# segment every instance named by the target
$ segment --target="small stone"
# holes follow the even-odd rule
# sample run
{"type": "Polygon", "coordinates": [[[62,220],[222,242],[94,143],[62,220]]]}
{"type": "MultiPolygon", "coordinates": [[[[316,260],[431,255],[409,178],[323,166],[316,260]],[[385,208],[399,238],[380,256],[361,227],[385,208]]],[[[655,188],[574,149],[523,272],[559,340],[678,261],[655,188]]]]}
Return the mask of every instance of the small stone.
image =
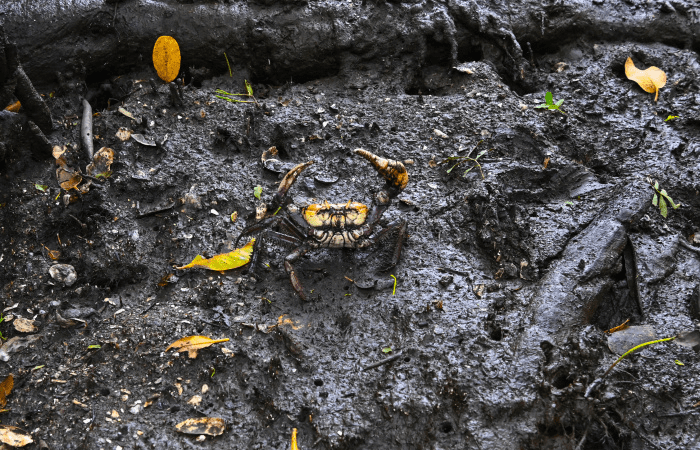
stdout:
{"type": "Polygon", "coordinates": [[[77,279],[77,273],[72,265],[64,264],[57,264],[49,267],[49,272],[52,278],[68,287],[73,285],[77,279]]]}
{"type": "Polygon", "coordinates": [[[439,283],[443,288],[445,288],[450,285],[453,281],[453,276],[448,274],[446,274],[440,278],[439,283]]]}
{"type": "Polygon", "coordinates": [[[144,407],[140,404],[135,404],[129,411],[130,413],[135,415],[140,413],[143,408],[144,407]]]}

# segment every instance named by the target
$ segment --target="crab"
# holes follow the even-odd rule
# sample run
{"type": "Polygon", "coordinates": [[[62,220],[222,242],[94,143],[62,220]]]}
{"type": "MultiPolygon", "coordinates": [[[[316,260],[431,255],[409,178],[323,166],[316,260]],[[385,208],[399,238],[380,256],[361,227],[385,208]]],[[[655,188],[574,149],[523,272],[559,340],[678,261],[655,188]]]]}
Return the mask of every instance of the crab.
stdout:
{"type": "Polygon", "coordinates": [[[335,248],[363,249],[385,240],[386,235],[396,235],[391,262],[381,270],[389,270],[398,263],[402,247],[407,235],[407,222],[402,218],[392,221],[377,233],[376,230],[383,214],[389,207],[392,200],[406,187],[409,177],[404,164],[399,161],[382,158],[362,149],[355,149],[354,153],[368,160],[386,181],[386,185],[373,195],[371,206],[350,200],[345,203],[316,203],[305,206],[296,205],[287,198],[287,193],[299,175],[315,162],[311,161],[296,165],[285,175],[263,217],[243,230],[236,241],[236,247],[243,238],[252,234],[258,235],[254,245],[249,272],[254,276],[257,264],[259,252],[266,240],[270,239],[293,246],[294,250],[284,258],[284,268],[289,276],[292,287],[301,300],[308,299],[293,264],[312,249],[335,248]]]}

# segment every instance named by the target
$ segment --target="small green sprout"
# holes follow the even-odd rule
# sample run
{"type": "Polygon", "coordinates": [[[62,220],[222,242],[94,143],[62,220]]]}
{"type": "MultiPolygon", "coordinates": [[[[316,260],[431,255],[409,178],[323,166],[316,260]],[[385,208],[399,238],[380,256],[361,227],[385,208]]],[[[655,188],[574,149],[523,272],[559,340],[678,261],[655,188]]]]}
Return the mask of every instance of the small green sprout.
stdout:
{"type": "MultiPolygon", "coordinates": [[[[2,323],[5,319],[5,318],[4,314],[0,314],[0,323],[2,323]]],[[[7,340],[8,339],[3,336],[2,332],[0,332],[0,339],[5,340],[7,340]]]]}
{"type": "Polygon", "coordinates": [[[652,203],[654,206],[658,206],[661,214],[666,219],[668,213],[667,201],[673,209],[678,209],[681,205],[680,203],[676,204],[668,194],[665,189],[659,189],[659,184],[657,180],[652,183],[650,179],[646,179],[652,186],[655,192],[653,196],[652,203]]]}
{"type": "Polygon", "coordinates": [[[35,188],[40,191],[43,192],[47,192],[45,191],[49,188],[47,187],[49,186],[38,184],[39,183],[35,184],[35,188]]]}
{"type": "Polygon", "coordinates": [[[101,178],[99,177],[108,178],[112,175],[112,171],[105,171],[107,172],[100,173],[96,175],[95,174],[95,178],[101,178]]]}
{"type": "Polygon", "coordinates": [[[97,344],[93,344],[95,345],[90,345],[89,344],[88,349],[100,349],[101,347],[101,345],[97,344]]]}
{"type": "Polygon", "coordinates": [[[392,274],[393,275],[389,275],[394,279],[393,290],[392,295],[395,295],[396,290],[397,278],[392,274]]]}
{"type": "Polygon", "coordinates": [[[226,53],[224,51],[224,54],[227,64],[229,72],[230,77],[232,77],[232,73],[228,58],[227,57],[226,53]]]}
{"type": "Polygon", "coordinates": [[[212,372],[210,376],[212,379],[213,377],[216,372],[216,371],[215,367],[212,367],[212,372]]]}
{"type": "Polygon", "coordinates": [[[477,160],[489,151],[486,149],[481,151],[476,157],[472,158],[471,155],[474,150],[484,141],[480,140],[468,154],[464,156],[452,156],[440,162],[439,164],[456,161],[456,163],[445,172],[450,173],[454,168],[461,164],[468,162],[474,164],[464,172],[463,176],[466,176],[474,167],[478,168],[483,180],[485,178],[483,173],[481,164],[477,160]]]}
{"type": "Polygon", "coordinates": [[[559,100],[555,103],[553,99],[553,94],[548,91],[545,96],[545,103],[535,106],[535,108],[546,108],[550,110],[554,110],[558,111],[563,114],[567,114],[560,108],[564,101],[564,99],[559,100]]]}
{"type": "Polygon", "coordinates": [[[675,361],[675,365],[676,364],[680,366],[684,366],[685,364],[679,360],[677,358],[675,361]]]}
{"type": "Polygon", "coordinates": [[[262,186],[259,185],[254,188],[254,194],[255,198],[259,199],[261,198],[262,190],[263,190],[262,186]]]}
{"type": "Polygon", "coordinates": [[[246,93],[230,93],[225,91],[221,89],[217,89],[215,97],[231,102],[236,103],[254,103],[258,105],[253,93],[253,89],[251,84],[246,80],[245,81],[246,93]],[[253,100],[241,100],[231,97],[247,97],[253,100]]]}
{"type": "Polygon", "coordinates": [[[674,120],[678,118],[679,118],[679,116],[669,115],[664,121],[666,122],[674,120]]]}
{"type": "Polygon", "coordinates": [[[574,206],[574,203],[571,201],[567,201],[566,200],[565,205],[570,206],[574,206]]]}
{"type": "Polygon", "coordinates": [[[393,351],[391,347],[384,347],[382,350],[383,353],[388,354],[386,353],[391,353],[393,351]]]}

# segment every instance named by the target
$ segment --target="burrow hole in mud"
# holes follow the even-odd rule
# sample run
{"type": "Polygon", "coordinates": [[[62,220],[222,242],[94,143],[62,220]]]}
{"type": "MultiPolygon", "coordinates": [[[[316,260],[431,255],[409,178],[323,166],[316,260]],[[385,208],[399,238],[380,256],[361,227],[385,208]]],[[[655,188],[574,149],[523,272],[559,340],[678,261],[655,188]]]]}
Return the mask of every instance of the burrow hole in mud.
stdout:
{"type": "MultiPolygon", "coordinates": [[[[422,67],[437,66],[442,67],[447,71],[453,70],[451,58],[451,48],[448,42],[439,42],[431,38],[427,38],[425,58],[422,62],[422,67]]],[[[478,61],[483,60],[483,52],[480,45],[470,42],[458,42],[457,59],[460,63],[478,61]]],[[[428,87],[423,78],[422,74],[419,73],[413,83],[406,87],[405,92],[408,95],[441,95],[441,92],[428,87]]]]}
{"type": "Polygon", "coordinates": [[[453,431],[454,431],[454,429],[453,425],[449,422],[443,422],[439,427],[441,432],[445,433],[449,433],[453,431]]]}
{"type": "Polygon", "coordinates": [[[320,387],[324,385],[324,384],[323,380],[319,379],[315,379],[314,381],[314,385],[320,387]]]}

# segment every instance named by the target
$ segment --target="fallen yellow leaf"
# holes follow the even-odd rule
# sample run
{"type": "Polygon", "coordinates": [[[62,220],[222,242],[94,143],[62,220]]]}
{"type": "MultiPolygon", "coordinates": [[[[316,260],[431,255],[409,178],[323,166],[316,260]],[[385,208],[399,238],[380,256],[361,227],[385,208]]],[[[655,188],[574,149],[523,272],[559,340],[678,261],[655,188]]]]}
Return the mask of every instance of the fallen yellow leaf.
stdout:
{"type": "Polygon", "coordinates": [[[181,56],[179,46],[177,42],[173,37],[167,36],[160,36],[157,40],[154,46],[152,55],[154,66],[160,78],[169,83],[176,79],[179,72],[181,61],[181,56]]]}
{"type": "Polygon", "coordinates": [[[20,100],[16,102],[11,104],[6,107],[5,110],[16,113],[20,110],[21,106],[20,100]]]}
{"type": "Polygon", "coordinates": [[[197,357],[197,351],[200,349],[205,348],[213,344],[230,341],[226,338],[217,340],[213,340],[205,336],[189,336],[180,339],[171,344],[166,350],[166,352],[172,349],[178,349],[177,353],[187,351],[189,357],[193,359],[197,357]]]}
{"type": "Polygon", "coordinates": [[[184,266],[176,267],[178,269],[184,269],[196,267],[204,268],[217,271],[223,271],[241,267],[249,262],[252,256],[255,239],[252,239],[249,243],[242,247],[231,252],[222,254],[216,255],[209,259],[205,259],[201,255],[197,255],[192,262],[184,266]]]}
{"type": "Polygon", "coordinates": [[[628,57],[625,64],[625,73],[628,79],[637,82],[640,87],[647,92],[656,94],[655,101],[658,101],[659,89],[665,86],[667,80],[665,72],[658,68],[659,67],[652,66],[644,70],[637,69],[632,61],[631,57],[628,57]]]}

